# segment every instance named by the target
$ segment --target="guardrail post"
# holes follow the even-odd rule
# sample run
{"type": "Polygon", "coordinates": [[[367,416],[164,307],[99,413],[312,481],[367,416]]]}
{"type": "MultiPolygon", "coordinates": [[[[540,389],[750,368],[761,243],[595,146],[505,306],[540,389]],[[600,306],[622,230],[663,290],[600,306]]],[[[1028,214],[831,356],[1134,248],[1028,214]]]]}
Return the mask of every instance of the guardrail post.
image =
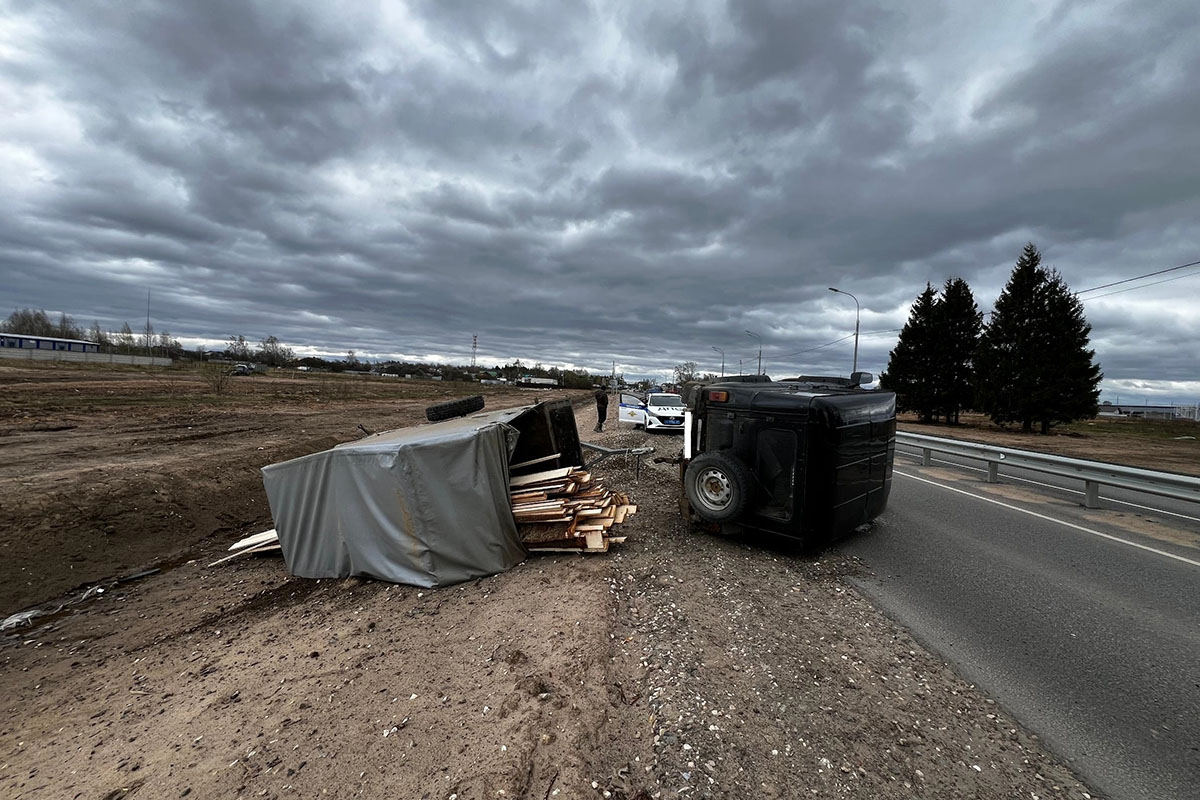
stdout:
{"type": "Polygon", "coordinates": [[[1085,507],[1091,509],[1096,509],[1100,507],[1099,502],[1099,483],[1092,481],[1085,481],[1085,507]]]}
{"type": "Polygon", "coordinates": [[[926,448],[922,448],[922,466],[930,466],[932,459],[932,453],[931,449],[926,448]]]}
{"type": "Polygon", "coordinates": [[[987,461],[987,483],[998,483],[998,462],[994,461],[987,461]]]}

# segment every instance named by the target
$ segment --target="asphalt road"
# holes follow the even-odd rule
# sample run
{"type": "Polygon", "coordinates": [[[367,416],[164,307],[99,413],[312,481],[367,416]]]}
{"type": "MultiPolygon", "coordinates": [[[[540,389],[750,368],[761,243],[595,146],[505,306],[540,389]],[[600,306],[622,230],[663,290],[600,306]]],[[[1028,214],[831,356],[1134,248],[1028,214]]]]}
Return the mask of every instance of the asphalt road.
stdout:
{"type": "MultiPolygon", "coordinates": [[[[1084,510],[1070,494],[1007,480],[989,487],[978,474],[943,464],[925,468],[899,455],[890,506],[871,531],[844,542],[842,549],[861,558],[875,573],[859,586],[884,609],[986,691],[1072,765],[1081,777],[1105,797],[1154,800],[1200,798],[1200,519],[1121,505],[1097,512],[1084,510]]],[[[1146,506],[1173,504],[1137,497],[1146,506]]]]}

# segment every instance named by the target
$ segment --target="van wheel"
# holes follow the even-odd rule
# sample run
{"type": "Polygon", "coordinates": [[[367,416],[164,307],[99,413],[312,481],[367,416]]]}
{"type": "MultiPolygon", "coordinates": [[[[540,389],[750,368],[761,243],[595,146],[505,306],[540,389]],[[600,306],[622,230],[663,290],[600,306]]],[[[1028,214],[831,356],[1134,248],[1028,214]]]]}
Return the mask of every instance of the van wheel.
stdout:
{"type": "Polygon", "coordinates": [[[685,472],[684,485],[688,501],[699,517],[710,522],[725,522],[738,518],[746,508],[750,486],[750,476],[745,466],[736,458],[723,452],[707,452],[699,455],[692,459],[685,472]]]}
{"type": "Polygon", "coordinates": [[[429,406],[426,410],[426,416],[429,421],[433,422],[450,419],[467,415],[483,409],[485,404],[483,396],[478,395],[429,406]]]}

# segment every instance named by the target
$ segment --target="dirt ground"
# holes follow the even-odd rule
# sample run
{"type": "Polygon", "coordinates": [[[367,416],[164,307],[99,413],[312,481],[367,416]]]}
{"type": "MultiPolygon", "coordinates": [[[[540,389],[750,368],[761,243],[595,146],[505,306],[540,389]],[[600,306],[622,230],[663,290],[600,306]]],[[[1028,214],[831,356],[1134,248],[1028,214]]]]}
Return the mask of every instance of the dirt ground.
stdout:
{"type": "MultiPolygon", "coordinates": [[[[288,404],[269,398],[197,411],[193,421],[225,433],[208,439],[214,453],[175,438],[154,441],[154,415],[111,414],[108,445],[83,452],[99,472],[104,458],[153,484],[164,470],[176,487],[138,530],[152,544],[131,543],[115,557],[78,562],[98,572],[104,563],[138,566],[137,554],[158,552],[162,572],[106,588],[0,640],[0,797],[163,797],[662,798],[731,797],[1088,798],[1087,789],[1000,709],[873,608],[848,582],[862,567],[833,551],[811,556],[774,542],[690,533],[678,512],[676,466],[647,461],[637,477],[631,462],[613,458],[594,470],[607,485],[632,493],[640,510],[621,530],[630,539],[604,556],[534,556],[509,573],[428,591],[358,579],[316,581],[290,578],[278,557],[251,558],[207,568],[237,536],[268,526],[257,466],[349,437],[360,420],[369,427],[415,420],[424,401],[380,396],[288,404]],[[217,497],[181,486],[224,482],[217,497]],[[123,437],[144,442],[124,463],[123,437]],[[192,509],[211,502],[208,517],[192,509]],[[194,521],[178,536],[181,519],[194,521]]],[[[4,462],[5,539],[42,536],[41,513],[59,513],[66,522],[52,549],[11,542],[4,555],[19,549],[31,574],[52,576],[21,589],[21,597],[51,598],[70,581],[49,563],[97,532],[82,533],[88,509],[104,509],[101,494],[78,510],[45,499],[65,496],[65,485],[38,475],[38,461],[55,451],[30,434],[35,420],[10,413],[4,423],[23,427],[0,442],[22,441],[23,465],[4,462]],[[9,498],[29,488],[44,501],[23,503],[23,517],[8,508],[9,498]]],[[[593,436],[594,410],[579,409],[580,432],[611,447],[648,444],[667,457],[678,452],[679,438],[620,429],[593,436]]],[[[24,389],[30,399],[73,394],[70,387],[24,389]]]]}
{"type": "Polygon", "coordinates": [[[198,372],[178,370],[98,369],[73,365],[0,366],[0,612],[4,615],[77,586],[136,569],[177,560],[193,546],[216,534],[229,539],[241,532],[272,527],[259,472],[262,466],[324,449],[362,436],[359,423],[374,431],[422,422],[426,406],[463,395],[484,394],[489,408],[529,403],[531,392],[503,387],[332,376],[288,377],[260,376],[232,378],[226,394],[214,395],[198,372]]]}
{"type": "Polygon", "coordinates": [[[963,413],[959,425],[919,424],[915,415],[906,414],[899,417],[899,428],[908,432],[959,439],[1092,460],[1200,476],[1200,423],[1188,420],[1149,420],[1133,418],[1099,417],[1053,428],[1048,435],[1021,432],[1019,427],[1000,428],[982,414],[963,413]]]}

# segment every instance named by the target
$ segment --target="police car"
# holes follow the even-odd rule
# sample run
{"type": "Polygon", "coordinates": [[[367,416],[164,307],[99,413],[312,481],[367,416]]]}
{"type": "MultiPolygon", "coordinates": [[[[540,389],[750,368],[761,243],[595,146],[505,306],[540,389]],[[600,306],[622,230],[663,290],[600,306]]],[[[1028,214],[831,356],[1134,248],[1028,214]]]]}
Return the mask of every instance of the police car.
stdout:
{"type": "Polygon", "coordinates": [[[671,393],[649,393],[644,401],[636,395],[623,392],[620,397],[620,406],[618,416],[619,422],[658,431],[665,430],[682,432],[685,428],[684,423],[685,410],[683,401],[680,395],[671,393]]]}

